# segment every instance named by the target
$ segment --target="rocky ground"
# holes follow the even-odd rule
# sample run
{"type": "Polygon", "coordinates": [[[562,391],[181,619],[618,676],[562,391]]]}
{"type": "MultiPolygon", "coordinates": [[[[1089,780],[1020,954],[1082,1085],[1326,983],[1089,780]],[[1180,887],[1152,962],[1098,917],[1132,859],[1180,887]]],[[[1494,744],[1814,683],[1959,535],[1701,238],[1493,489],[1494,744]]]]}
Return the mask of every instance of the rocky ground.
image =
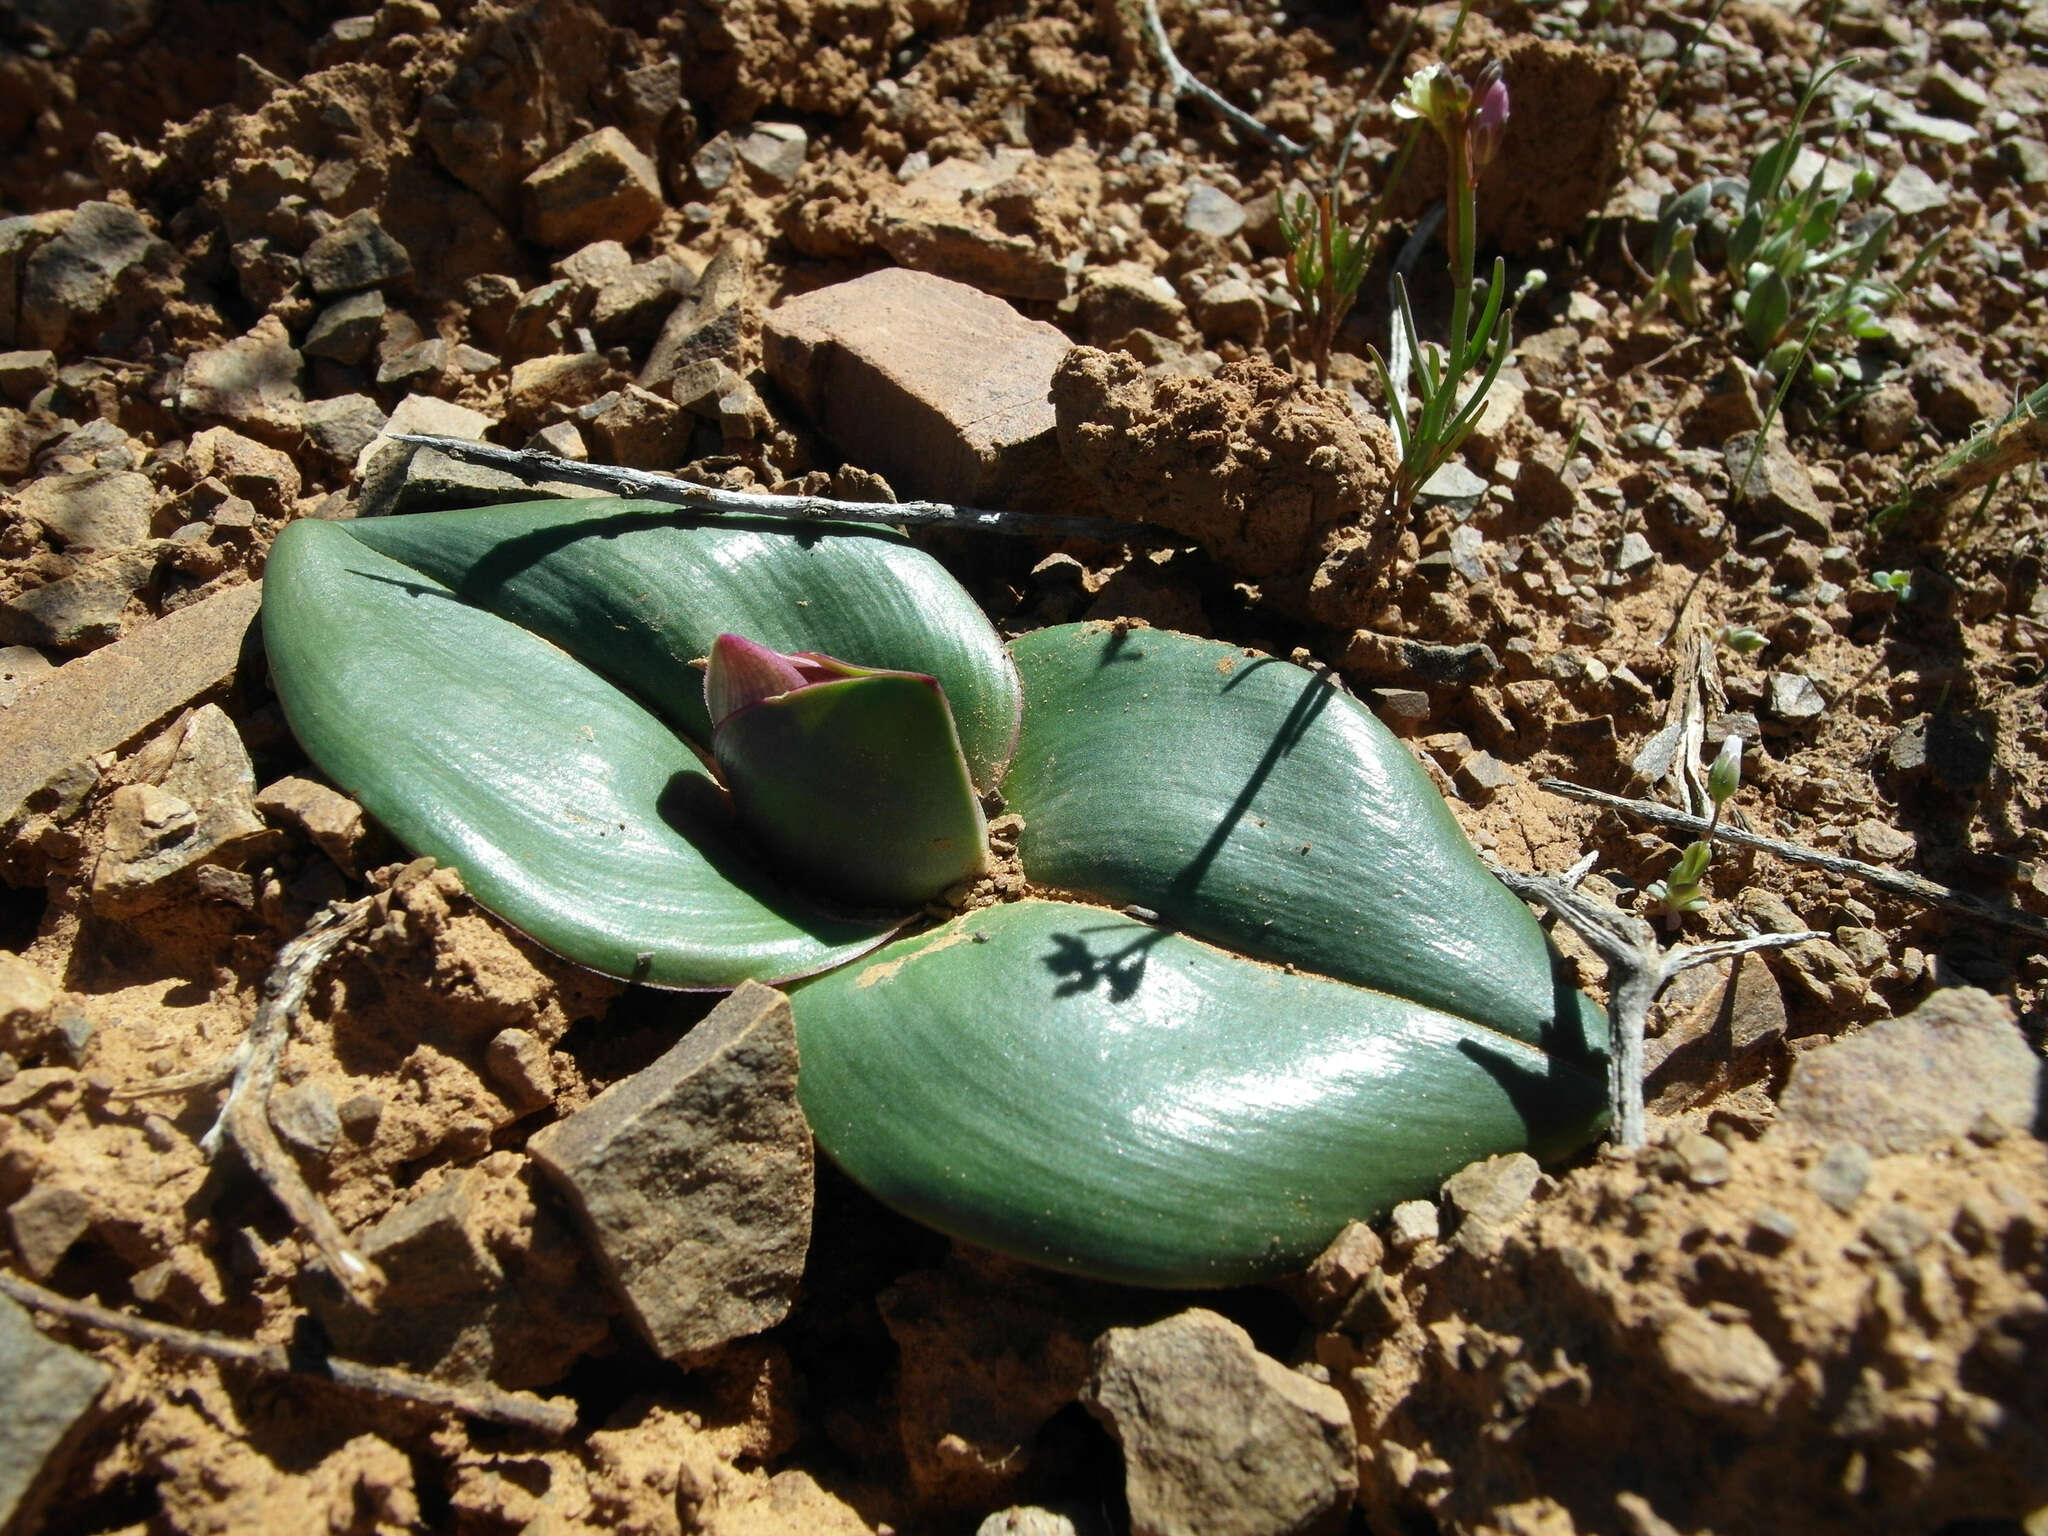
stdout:
{"type": "MultiPolygon", "coordinates": [[[[1516,311],[1517,350],[1461,460],[1405,515],[1387,507],[1394,452],[1367,346],[1385,343],[1388,261],[1443,189],[1444,159],[1425,145],[1385,205],[1393,228],[1318,388],[1310,380],[1275,211],[1290,165],[1192,100],[1174,101],[1134,11],[1062,0],[729,0],[728,4],[10,0],[0,16],[0,1161],[8,1282],[271,1351],[252,1366],[0,1300],[0,1526],[50,1531],[1245,1532],[2041,1531],[2048,1519],[2048,1164],[2039,1046],[2048,1021],[2044,525],[2038,473],[1881,536],[1869,521],[1914,476],[2047,375],[2048,11],[2037,5],[1478,5],[1452,61],[1504,60],[1515,112],[1477,198],[1483,251],[1548,277],[1516,311]],[[1634,907],[1683,835],[1537,786],[1542,778],[1687,804],[1661,728],[1750,743],[1738,811],[1750,829],[1942,887],[1937,900],[1836,867],[1727,851],[1684,940],[1813,927],[1828,939],[1687,974],[1651,1021],[1652,1147],[1554,1168],[1496,1158],[1342,1239],[1291,1285],[1201,1296],[1142,1293],[1031,1272],[924,1233],[818,1164],[790,1095],[793,1036],[773,994],[681,1000],[585,975],[501,927],[319,781],[285,727],[250,631],[268,544],[283,523],[503,500],[516,480],[386,438],[405,428],[760,488],[1086,512],[1164,526],[1171,544],[928,537],[1008,632],[1081,617],[1147,621],[1328,664],[1415,747],[1479,847],[1509,868],[1557,871],[1596,853],[1590,890],[1634,907]],[[1950,232],[1862,357],[1862,386],[1770,400],[1708,256],[1697,321],[1648,298],[1659,199],[1716,176],[1745,177],[1819,66],[1856,56],[1820,101],[1816,142],[1873,173],[1866,205],[1898,216],[1890,267],[1950,232]],[[270,1110],[283,1149],[390,1285],[375,1315],[350,1303],[307,1235],[238,1159],[201,1148],[221,1095],[177,1082],[247,1036],[278,953],[328,901],[369,895],[364,925],[314,978],[270,1110]],[[463,1390],[455,1409],[315,1380],[324,1354],[355,1361],[463,1390]],[[766,1154],[733,1168],[699,1127],[739,1083],[766,1154]],[[638,1192],[621,1146],[652,1170],[719,1169],[672,1211],[638,1192]]],[[[1381,188],[1406,131],[1387,105],[1403,76],[1448,48],[1456,7],[1175,9],[1166,27],[1187,67],[1277,132],[1328,145],[1362,105],[1350,204],[1381,188]]],[[[1410,274],[1424,330],[1448,305],[1433,245],[1410,274]]]]}

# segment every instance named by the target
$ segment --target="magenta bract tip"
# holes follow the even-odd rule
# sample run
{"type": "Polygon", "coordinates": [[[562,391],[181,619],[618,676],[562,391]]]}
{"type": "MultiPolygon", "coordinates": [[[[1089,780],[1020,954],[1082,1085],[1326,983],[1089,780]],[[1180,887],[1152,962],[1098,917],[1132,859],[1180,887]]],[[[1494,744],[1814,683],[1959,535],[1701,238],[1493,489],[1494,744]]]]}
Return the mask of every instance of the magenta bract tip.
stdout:
{"type": "Polygon", "coordinates": [[[742,636],[726,633],[714,640],[705,677],[705,701],[714,728],[730,715],[753,704],[823,682],[858,674],[862,670],[815,653],[782,653],[742,636]]]}

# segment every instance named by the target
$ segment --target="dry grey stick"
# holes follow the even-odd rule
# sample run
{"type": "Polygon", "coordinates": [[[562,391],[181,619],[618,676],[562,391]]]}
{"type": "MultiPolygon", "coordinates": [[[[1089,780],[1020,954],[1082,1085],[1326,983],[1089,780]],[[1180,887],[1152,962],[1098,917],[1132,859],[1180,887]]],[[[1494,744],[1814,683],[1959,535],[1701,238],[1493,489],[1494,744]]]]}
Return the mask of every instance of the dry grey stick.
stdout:
{"type": "MultiPolygon", "coordinates": [[[[1978,896],[1913,875],[1735,828],[1724,822],[1715,831],[1715,841],[1749,848],[1853,878],[1889,892],[1968,915],[1976,920],[2039,938],[2048,938],[2048,921],[2027,912],[1994,906],[1978,896]]],[[[1630,799],[1554,778],[1538,779],[1537,787],[1554,794],[1629,814],[1650,822],[1703,837],[1709,820],[1648,801],[1630,799]]]]}
{"type": "Polygon", "coordinates": [[[1147,34],[1155,54],[1168,76],[1169,88],[1176,97],[1191,96],[1203,103],[1233,126],[1290,159],[1306,155],[1307,147],[1268,127],[1232,103],[1186,68],[1178,58],[1167,35],[1156,0],[1142,0],[1141,8],[1147,34]]]}
{"type": "Polygon", "coordinates": [[[265,981],[252,1027],[224,1063],[185,1076],[128,1090],[119,1097],[134,1098],[210,1086],[231,1077],[228,1095],[200,1146],[209,1159],[217,1157],[224,1142],[231,1142],[297,1224],[305,1229],[348,1294],[361,1305],[372,1306],[385,1281],[381,1271],[351,1242],[323,1201],[308,1186],[294,1161],[279,1143],[269,1121],[269,1104],[293,1018],[317,972],[347,938],[366,926],[379,898],[372,896],[323,908],[300,934],[283,947],[265,981]]]}
{"type": "Polygon", "coordinates": [[[468,1389],[403,1371],[336,1358],[294,1361],[284,1346],[247,1341],[150,1321],[67,1297],[0,1270],[0,1291],[20,1303],[75,1323],[179,1352],[265,1371],[327,1381],[360,1393],[405,1401],[533,1431],[558,1439],[574,1427],[577,1415],[573,1402],[490,1388],[468,1389]]]}
{"type": "Polygon", "coordinates": [[[490,444],[429,434],[391,433],[390,440],[434,450],[459,461],[509,472],[531,483],[551,481],[580,485],[616,494],[666,502],[704,513],[799,522],[840,521],[890,526],[937,526],[1022,537],[1083,537],[1119,541],[1174,537],[1152,525],[1107,519],[972,508],[940,501],[856,502],[823,497],[733,491],[699,485],[663,473],[576,461],[535,450],[513,450],[490,444]]]}
{"type": "Polygon", "coordinates": [[[1626,1150],[1638,1150],[1647,1143],[1647,1120],[1644,1102],[1644,1050],[1649,1010],[1670,980],[1685,970],[1763,949],[1787,947],[1826,936],[1818,932],[1772,933],[1663,950],[1650,923],[1599,900],[1556,878],[1515,873],[1494,865],[1494,874],[1519,896],[1545,906],[1580,934],[1608,965],[1610,1042],[1608,1069],[1612,1140],[1626,1150]]]}

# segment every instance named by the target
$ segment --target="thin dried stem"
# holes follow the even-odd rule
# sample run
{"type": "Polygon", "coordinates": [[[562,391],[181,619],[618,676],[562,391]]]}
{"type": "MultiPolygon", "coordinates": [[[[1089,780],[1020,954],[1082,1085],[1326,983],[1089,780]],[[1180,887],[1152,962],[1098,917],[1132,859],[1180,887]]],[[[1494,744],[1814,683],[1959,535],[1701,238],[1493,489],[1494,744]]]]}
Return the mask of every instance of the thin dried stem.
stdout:
{"type": "MultiPolygon", "coordinates": [[[[1717,841],[1772,854],[1790,862],[1808,864],[1902,896],[1964,914],[1975,920],[2039,938],[2048,938],[2048,921],[2016,909],[1998,907],[1970,893],[1913,875],[1725,825],[1715,831],[1717,841]]],[[[1653,802],[1626,798],[1562,780],[1547,778],[1537,780],[1537,787],[1560,796],[1600,806],[1698,836],[1708,827],[1708,819],[1653,802]]]]}
{"type": "Polygon", "coordinates": [[[129,1098],[208,1087],[231,1078],[228,1094],[213,1125],[199,1143],[209,1160],[218,1156],[223,1145],[231,1143],[297,1224],[306,1231],[351,1299],[371,1307],[385,1282],[381,1271],[352,1242],[277,1139],[269,1119],[269,1105],[292,1022],[316,973],[347,939],[367,925],[379,899],[373,896],[322,908],[303,932],[282,948],[265,982],[251,1029],[224,1063],[183,1077],[126,1091],[121,1097],[129,1098]]]}
{"type": "Polygon", "coordinates": [[[180,1353],[279,1374],[324,1381],[362,1394],[399,1400],[560,1438],[574,1428],[577,1412],[573,1402],[486,1387],[474,1390],[385,1367],[331,1357],[295,1357],[283,1345],[258,1343],[151,1321],[64,1296],[15,1275],[0,1270],[0,1291],[19,1303],[74,1323],[180,1353]]]}
{"type": "Polygon", "coordinates": [[[536,450],[519,450],[431,434],[391,433],[390,440],[436,451],[456,461],[506,471],[529,483],[553,482],[580,485],[618,495],[663,502],[708,514],[807,523],[825,521],[853,522],[886,526],[942,526],[967,531],[1026,537],[1082,537],[1118,541],[1175,538],[1170,533],[1147,524],[1117,520],[973,508],[933,501],[859,502],[822,497],[733,491],[695,484],[668,474],[571,460],[536,450]]]}
{"type": "Polygon", "coordinates": [[[1909,523],[1938,512],[1967,493],[1991,485],[2016,468],[2048,456],[2048,385],[2041,386],[2017,403],[2009,413],[1991,423],[1916,479],[1897,500],[1874,519],[1881,529],[1909,523]]]}
{"type": "Polygon", "coordinates": [[[1167,75],[1169,88],[1175,97],[1188,96],[1200,101],[1234,127],[1290,159],[1306,155],[1307,147],[1268,127],[1232,103],[1186,68],[1178,58],[1168,37],[1156,0],[1141,0],[1140,7],[1147,37],[1158,60],[1167,75]]]}

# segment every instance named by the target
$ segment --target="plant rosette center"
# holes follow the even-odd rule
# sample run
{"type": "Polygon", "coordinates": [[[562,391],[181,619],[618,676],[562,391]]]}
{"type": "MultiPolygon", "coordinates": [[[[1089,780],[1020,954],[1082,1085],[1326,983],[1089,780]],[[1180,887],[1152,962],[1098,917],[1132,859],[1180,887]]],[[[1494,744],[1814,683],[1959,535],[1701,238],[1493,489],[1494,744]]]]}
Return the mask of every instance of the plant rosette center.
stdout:
{"type": "Polygon", "coordinates": [[[854,906],[899,909],[920,904],[989,868],[986,822],[966,764],[944,689],[932,675],[861,667],[816,653],[783,654],[739,636],[721,633],[713,643],[704,680],[714,759],[741,822],[793,882],[854,906]]]}
{"type": "Polygon", "coordinates": [[[1532,915],[1481,866],[1443,801],[1397,739],[1330,681],[1280,660],[1190,636],[1089,624],[1040,629],[1005,646],[970,595],[900,535],[829,524],[790,531],[642,503],[585,499],[286,528],[266,574],[264,633],[286,717],[314,762],[404,844],[457,868],[477,901],[562,956],[655,987],[722,990],[749,979],[788,984],[798,1024],[801,1100],[823,1150],[880,1200],[958,1237],[1055,1268],[1151,1286],[1228,1285],[1301,1268],[1342,1226],[1433,1190],[1466,1161],[1513,1149],[1557,1156],[1593,1136],[1605,1109],[1602,1019],[1567,981],[1532,915]],[[1023,818],[1017,858],[1032,884],[1083,898],[988,906],[906,935],[905,924],[934,897],[989,867],[984,796],[1023,818]]]}

